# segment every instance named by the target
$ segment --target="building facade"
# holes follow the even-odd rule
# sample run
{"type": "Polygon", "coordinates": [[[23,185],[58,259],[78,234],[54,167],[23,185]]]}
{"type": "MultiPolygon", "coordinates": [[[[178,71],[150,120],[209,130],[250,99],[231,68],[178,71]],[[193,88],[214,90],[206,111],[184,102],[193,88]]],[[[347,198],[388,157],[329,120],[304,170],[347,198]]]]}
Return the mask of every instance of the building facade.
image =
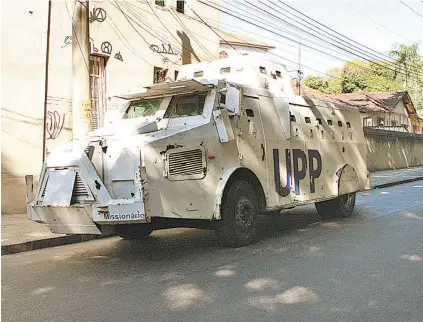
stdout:
{"type": "MultiPolygon", "coordinates": [[[[74,1],[63,1],[22,0],[18,2],[8,1],[2,2],[2,40],[7,46],[2,46],[2,100],[1,104],[2,126],[2,213],[26,212],[24,176],[31,173],[37,179],[45,155],[58,145],[72,140],[72,42],[79,40],[72,38],[72,21],[74,13],[74,1]]],[[[134,0],[122,1],[89,1],[90,61],[84,62],[90,74],[91,129],[101,126],[109,104],[108,97],[114,94],[135,92],[149,84],[162,81],[168,77],[174,79],[180,65],[211,60],[219,58],[221,38],[197,17],[219,21],[219,12],[195,0],[182,1],[172,0],[142,2],[134,0]]]]}

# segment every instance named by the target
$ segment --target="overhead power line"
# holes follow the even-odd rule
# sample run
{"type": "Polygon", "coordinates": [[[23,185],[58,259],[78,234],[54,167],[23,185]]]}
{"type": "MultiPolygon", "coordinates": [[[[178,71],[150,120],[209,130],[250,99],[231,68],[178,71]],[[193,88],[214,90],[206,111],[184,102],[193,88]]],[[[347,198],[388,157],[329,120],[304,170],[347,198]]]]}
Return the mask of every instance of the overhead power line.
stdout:
{"type": "MultiPolygon", "coordinates": [[[[384,29],[391,33],[396,35],[401,38],[405,40],[410,41],[413,43],[417,43],[417,42],[406,37],[402,35],[401,35],[394,31],[381,24],[370,17],[366,15],[361,11],[357,9],[353,9],[357,12],[366,18],[379,26],[384,29]]],[[[422,1],[423,3],[423,0],[422,1]]]]}
{"type": "Polygon", "coordinates": [[[197,17],[208,27],[223,41],[235,50],[238,51],[235,47],[224,39],[214,30],[206,23],[208,22],[206,22],[191,8],[185,0],[184,2],[197,17]]]}
{"type": "MultiPolygon", "coordinates": [[[[138,23],[131,17],[128,16],[121,8],[117,1],[115,1],[117,7],[134,30],[148,46],[150,45],[148,41],[146,39],[132,23],[133,22],[141,28],[151,35],[156,38],[150,31],[142,26],[138,23]]],[[[181,65],[177,63],[176,63],[169,59],[167,57],[160,53],[160,55],[168,61],[174,64],[175,65],[181,65]]]]}
{"type": "MultiPolygon", "coordinates": [[[[187,34],[191,36],[191,37],[199,46],[199,47],[203,49],[203,51],[207,52],[212,61],[213,60],[216,58],[200,41],[197,40],[197,39],[190,31],[181,20],[176,13],[172,12],[172,10],[169,10],[169,12],[176,21],[180,24],[187,34]]],[[[192,51],[194,52],[193,49],[192,51]]]]}
{"type": "MultiPolygon", "coordinates": [[[[142,11],[150,15],[154,14],[148,11],[147,11],[140,7],[139,7],[132,3],[127,3],[128,7],[128,10],[131,10],[132,15],[137,19],[137,25],[143,24],[146,27],[140,27],[147,31],[150,35],[164,43],[171,44],[176,48],[179,44],[182,49],[192,53],[193,49],[189,47],[189,46],[179,42],[176,43],[164,38],[162,35],[164,33],[169,33],[169,31],[164,29],[160,29],[158,30],[154,29],[151,25],[147,23],[145,17],[138,10],[142,11]]],[[[201,59],[205,59],[207,57],[201,57],[201,59]]]]}
{"type": "Polygon", "coordinates": [[[404,1],[400,0],[400,2],[412,11],[419,16],[423,18],[423,15],[414,10],[414,9],[405,3],[404,1]]]}
{"type": "MultiPolygon", "coordinates": [[[[326,25],[303,13],[299,11],[293,7],[284,2],[280,0],[278,0],[279,3],[295,12],[313,22],[315,23],[312,25],[319,25],[335,34],[339,36],[338,39],[340,39],[344,38],[352,43],[356,44],[356,46],[359,46],[364,48],[373,53],[382,57],[384,57],[390,60],[392,58],[371,48],[358,42],[351,38],[340,33],[326,25]]],[[[328,33],[327,30],[326,33],[328,33]]]]}
{"type": "MultiPolygon", "coordinates": [[[[291,38],[284,35],[275,31],[274,29],[279,30],[281,29],[273,25],[271,28],[265,28],[270,26],[264,24],[266,27],[256,24],[257,20],[242,14],[238,13],[235,14],[230,12],[230,10],[222,6],[220,8],[205,2],[201,0],[198,1],[208,6],[235,18],[261,29],[278,36],[293,42],[299,44],[299,40],[291,38]]],[[[348,61],[338,57],[330,53],[327,53],[319,49],[309,45],[302,43],[302,46],[309,48],[316,51],[324,53],[325,55],[344,61],[348,61]]],[[[391,71],[396,72],[399,74],[403,74],[402,72],[398,72],[394,69],[376,63],[378,66],[391,71]]],[[[363,69],[370,70],[369,68],[360,65],[350,61],[351,64],[363,69]]],[[[348,51],[351,54],[357,55],[348,51]]],[[[301,37],[298,34],[297,37],[301,37]]],[[[263,22],[258,22],[261,23],[263,22]]]]}
{"type": "MultiPolygon", "coordinates": [[[[359,49],[357,48],[350,49],[352,48],[350,46],[347,50],[346,48],[328,41],[319,33],[318,32],[319,36],[313,35],[314,37],[335,47],[339,49],[349,53],[357,57],[365,60],[374,64],[379,67],[389,70],[393,72],[397,72],[395,68],[393,67],[391,68],[387,66],[381,65],[378,61],[373,58],[368,58],[370,57],[366,55],[359,51],[359,53],[350,50],[357,50],[359,49]]],[[[257,8],[270,15],[283,22],[287,23],[287,21],[279,17],[274,15],[268,11],[261,8],[257,8]]],[[[297,28],[307,34],[311,34],[302,28],[296,27],[297,28]]],[[[274,8],[272,8],[265,4],[268,7],[274,10],[278,13],[282,13],[281,11],[274,8]]],[[[386,61],[382,61],[387,63],[392,65],[392,62],[386,61]]],[[[423,74],[418,75],[423,77],[423,74]]],[[[249,3],[249,0],[245,2],[249,3]]],[[[261,1],[258,2],[262,3],[261,1]]],[[[269,2],[273,3],[272,1],[269,2]]]]}

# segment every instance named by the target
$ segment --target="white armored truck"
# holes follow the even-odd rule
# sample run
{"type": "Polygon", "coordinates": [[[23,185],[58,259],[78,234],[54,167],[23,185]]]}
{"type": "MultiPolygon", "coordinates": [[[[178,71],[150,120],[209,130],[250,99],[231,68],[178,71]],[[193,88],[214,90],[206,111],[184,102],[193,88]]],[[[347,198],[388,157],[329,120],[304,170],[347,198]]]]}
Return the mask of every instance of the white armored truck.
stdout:
{"type": "Polygon", "coordinates": [[[88,134],[85,141],[74,141],[54,150],[43,165],[36,194],[28,205],[28,218],[46,224],[52,232],[64,234],[116,234],[128,239],[143,239],[156,229],[177,227],[215,228],[220,244],[231,246],[243,246],[253,241],[257,231],[259,213],[315,203],[320,216],[350,216],[353,212],[356,192],[369,188],[369,174],[366,167],[366,145],[358,111],[355,107],[345,106],[294,95],[287,72],[283,66],[243,57],[182,66],[177,81],[152,85],[139,93],[117,96],[123,102],[119,111],[104,127],[88,134]]]}

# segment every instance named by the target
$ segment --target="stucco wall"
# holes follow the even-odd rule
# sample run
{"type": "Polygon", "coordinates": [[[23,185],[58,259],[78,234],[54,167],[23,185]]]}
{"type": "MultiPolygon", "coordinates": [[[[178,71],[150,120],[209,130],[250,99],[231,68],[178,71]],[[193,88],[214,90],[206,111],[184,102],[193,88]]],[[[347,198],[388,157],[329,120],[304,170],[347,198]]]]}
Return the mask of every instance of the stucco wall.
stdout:
{"type": "Polygon", "coordinates": [[[36,175],[40,171],[42,160],[44,104],[46,41],[48,1],[19,0],[19,5],[14,1],[2,1],[1,36],[3,44],[1,48],[1,149],[1,173],[2,191],[1,189],[2,212],[25,211],[25,198],[24,177],[26,173],[36,175]]]}
{"type": "Polygon", "coordinates": [[[368,155],[367,164],[369,171],[373,171],[389,169],[397,169],[423,165],[423,135],[396,132],[373,129],[364,129],[365,133],[368,155]]]}
{"type": "MultiPolygon", "coordinates": [[[[2,212],[9,213],[26,212],[24,176],[31,173],[37,179],[42,164],[43,146],[46,54],[48,11],[48,1],[36,0],[2,1],[1,34],[3,43],[8,45],[1,48],[2,97],[1,102],[2,131],[1,135],[2,175],[2,212]]],[[[192,10],[186,7],[186,14],[170,12],[151,3],[151,7],[143,1],[132,0],[115,2],[100,0],[102,1],[90,1],[92,52],[108,57],[106,68],[106,95],[139,91],[142,87],[152,83],[154,66],[176,70],[180,64],[217,58],[219,53],[219,37],[198,19],[192,10]],[[166,62],[166,59],[175,63],[166,62]]],[[[74,0],[52,0],[49,62],[49,75],[47,105],[47,120],[46,147],[49,152],[56,146],[71,140],[72,113],[71,109],[72,85],[72,20],[74,0]]],[[[195,0],[188,0],[188,5],[198,14],[215,22],[219,21],[219,12],[195,0]]],[[[176,0],[168,0],[167,5],[175,6],[176,0]]]]}

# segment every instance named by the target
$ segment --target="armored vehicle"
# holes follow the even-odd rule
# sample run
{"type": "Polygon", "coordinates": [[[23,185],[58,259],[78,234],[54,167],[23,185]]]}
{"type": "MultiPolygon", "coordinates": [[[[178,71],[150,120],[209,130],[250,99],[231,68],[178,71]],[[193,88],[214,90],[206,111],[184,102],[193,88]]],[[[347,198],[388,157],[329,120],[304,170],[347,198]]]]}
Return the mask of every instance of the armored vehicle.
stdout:
{"type": "Polygon", "coordinates": [[[148,87],[138,93],[115,96],[122,101],[120,108],[104,127],[88,134],[85,139],[66,144],[53,151],[43,165],[36,194],[28,204],[28,218],[46,224],[52,232],[66,234],[116,234],[128,239],[146,238],[153,230],[174,227],[215,228],[220,244],[230,246],[243,246],[253,241],[257,233],[258,217],[261,213],[314,203],[320,215],[349,217],[353,212],[356,192],[369,188],[369,174],[366,167],[366,150],[364,136],[357,108],[294,95],[285,66],[245,57],[182,66],[177,80],[148,87]]]}

